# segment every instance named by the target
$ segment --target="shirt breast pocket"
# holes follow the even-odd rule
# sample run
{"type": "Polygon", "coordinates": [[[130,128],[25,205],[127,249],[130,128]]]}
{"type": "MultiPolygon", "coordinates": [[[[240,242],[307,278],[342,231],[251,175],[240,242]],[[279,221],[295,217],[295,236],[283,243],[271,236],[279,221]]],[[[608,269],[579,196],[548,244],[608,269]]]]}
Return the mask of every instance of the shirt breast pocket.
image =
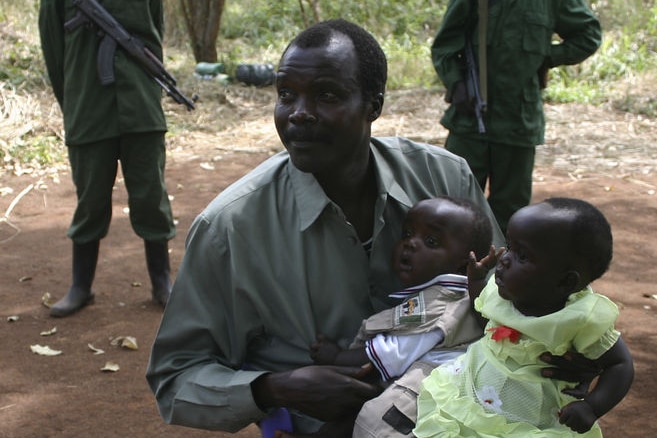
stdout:
{"type": "Polygon", "coordinates": [[[549,47],[551,43],[552,32],[550,24],[546,16],[530,12],[526,12],[524,18],[525,24],[523,29],[522,42],[523,51],[533,54],[544,56],[548,54],[549,47]]]}

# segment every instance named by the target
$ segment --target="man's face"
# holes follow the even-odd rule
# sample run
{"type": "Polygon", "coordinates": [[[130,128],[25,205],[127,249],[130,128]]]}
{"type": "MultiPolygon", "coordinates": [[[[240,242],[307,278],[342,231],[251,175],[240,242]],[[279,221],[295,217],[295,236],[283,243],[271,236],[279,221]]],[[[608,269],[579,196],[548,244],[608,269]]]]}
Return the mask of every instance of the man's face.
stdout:
{"type": "Polygon", "coordinates": [[[337,33],[326,46],[315,48],[302,48],[291,46],[281,60],[276,81],[278,97],[275,107],[275,124],[280,138],[288,152],[294,165],[302,171],[320,175],[332,175],[352,165],[368,159],[372,105],[363,101],[360,85],[357,79],[358,65],[353,45],[349,38],[337,33]]]}

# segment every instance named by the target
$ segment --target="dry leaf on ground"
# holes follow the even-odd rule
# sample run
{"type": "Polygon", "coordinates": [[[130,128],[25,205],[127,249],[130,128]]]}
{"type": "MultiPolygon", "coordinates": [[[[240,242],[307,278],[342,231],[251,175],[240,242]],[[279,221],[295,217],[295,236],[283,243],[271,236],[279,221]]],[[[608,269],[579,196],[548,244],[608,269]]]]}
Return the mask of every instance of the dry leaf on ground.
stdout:
{"type": "Polygon", "coordinates": [[[63,352],[59,350],[55,350],[50,348],[49,346],[42,346],[38,344],[34,345],[31,345],[30,348],[32,352],[39,355],[48,356],[56,356],[62,354],[63,352]]]}

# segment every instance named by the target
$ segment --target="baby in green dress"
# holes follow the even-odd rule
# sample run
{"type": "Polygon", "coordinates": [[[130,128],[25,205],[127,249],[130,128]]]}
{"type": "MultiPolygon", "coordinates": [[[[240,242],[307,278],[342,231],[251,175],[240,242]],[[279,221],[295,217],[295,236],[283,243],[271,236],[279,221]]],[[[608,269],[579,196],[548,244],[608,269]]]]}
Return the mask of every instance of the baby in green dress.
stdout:
{"type": "Polygon", "coordinates": [[[468,276],[471,296],[476,310],[488,321],[484,337],[470,346],[464,355],[435,369],[423,382],[418,401],[418,421],[413,433],[418,437],[527,437],[602,436],[597,420],[622,400],[629,390],[634,372],[630,352],[614,325],[619,310],[611,300],[592,291],[590,283],[603,275],[608,268],[612,257],[612,236],[609,224],[600,211],[585,201],[566,198],[553,198],[524,208],[513,214],[508,226],[506,249],[497,251],[492,247],[488,256],[477,262],[472,254],[468,276]],[[602,371],[594,388],[583,397],[577,398],[567,382],[541,377],[540,370],[545,366],[537,359],[544,350],[559,356],[570,350],[575,350],[597,364],[602,371]],[[495,275],[486,283],[485,272],[496,263],[495,275]]]}

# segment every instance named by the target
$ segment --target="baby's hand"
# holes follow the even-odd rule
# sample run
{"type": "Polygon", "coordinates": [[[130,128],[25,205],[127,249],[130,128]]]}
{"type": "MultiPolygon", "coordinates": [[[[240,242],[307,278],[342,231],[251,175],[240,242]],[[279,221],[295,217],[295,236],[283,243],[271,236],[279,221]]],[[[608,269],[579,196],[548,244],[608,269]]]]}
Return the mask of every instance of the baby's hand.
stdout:
{"type": "Polygon", "coordinates": [[[311,354],[310,355],[316,365],[331,365],[335,364],[336,358],[337,356],[342,350],[336,343],[321,334],[317,334],[317,340],[310,345],[311,354]]]}
{"type": "Polygon", "coordinates": [[[502,247],[497,250],[491,245],[489,253],[478,262],[475,254],[472,250],[469,255],[469,260],[467,268],[467,274],[469,281],[478,281],[486,278],[488,272],[496,266],[498,260],[504,252],[506,248],[502,247]]]}
{"type": "Polygon", "coordinates": [[[559,422],[566,425],[575,432],[582,433],[589,431],[597,419],[597,418],[590,404],[583,400],[579,400],[566,405],[559,413],[559,422]]]}

